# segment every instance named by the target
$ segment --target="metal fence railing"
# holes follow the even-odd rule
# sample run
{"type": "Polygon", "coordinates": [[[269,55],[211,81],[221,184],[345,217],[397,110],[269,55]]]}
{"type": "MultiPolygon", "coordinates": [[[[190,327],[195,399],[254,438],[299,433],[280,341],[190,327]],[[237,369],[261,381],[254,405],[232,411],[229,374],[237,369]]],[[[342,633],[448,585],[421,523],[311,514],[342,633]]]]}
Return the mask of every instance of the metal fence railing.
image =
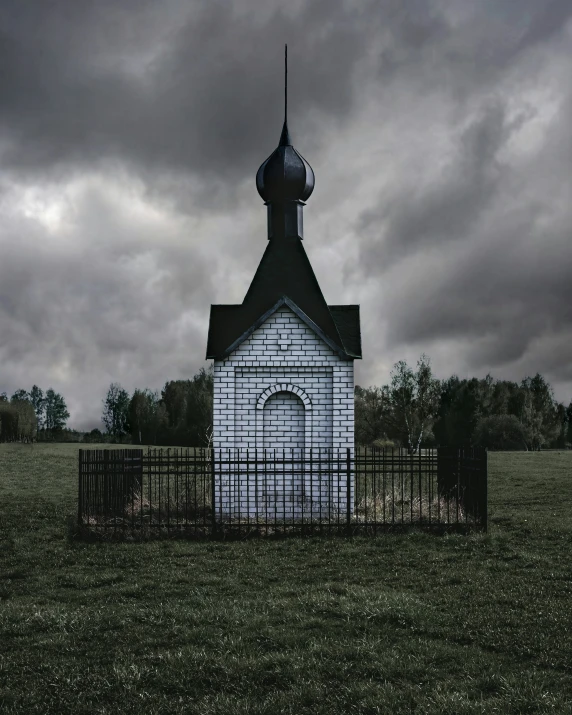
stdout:
{"type": "Polygon", "coordinates": [[[161,531],[200,537],[321,531],[372,532],[417,526],[432,529],[487,529],[487,453],[482,448],[440,448],[410,454],[403,450],[358,449],[354,450],[313,449],[275,450],[149,449],[79,450],[79,473],[78,526],[87,530],[141,535],[161,531]]]}

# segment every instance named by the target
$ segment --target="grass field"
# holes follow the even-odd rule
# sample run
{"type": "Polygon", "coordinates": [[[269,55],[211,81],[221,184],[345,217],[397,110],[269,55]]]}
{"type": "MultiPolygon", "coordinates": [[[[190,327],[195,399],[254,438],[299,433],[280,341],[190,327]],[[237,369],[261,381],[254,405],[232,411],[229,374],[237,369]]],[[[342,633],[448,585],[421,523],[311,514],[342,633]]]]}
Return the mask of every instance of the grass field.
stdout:
{"type": "Polygon", "coordinates": [[[572,713],[572,453],[501,453],[489,455],[489,535],[439,537],[422,534],[232,542],[71,543],[66,522],[75,510],[78,445],[0,445],[0,713],[440,713],[572,713]]]}

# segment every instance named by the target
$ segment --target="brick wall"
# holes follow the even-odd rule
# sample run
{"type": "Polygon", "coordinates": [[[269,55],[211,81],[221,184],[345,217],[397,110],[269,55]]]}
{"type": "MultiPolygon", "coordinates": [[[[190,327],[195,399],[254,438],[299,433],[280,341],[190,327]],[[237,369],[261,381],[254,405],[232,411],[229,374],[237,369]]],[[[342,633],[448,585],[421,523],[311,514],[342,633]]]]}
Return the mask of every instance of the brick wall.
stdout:
{"type": "MultiPolygon", "coordinates": [[[[344,360],[315,334],[290,308],[283,306],[266,321],[226,359],[214,362],[214,404],[213,445],[215,449],[330,448],[337,450],[354,447],[354,377],[352,360],[344,360]]],[[[270,508],[269,493],[265,488],[263,502],[256,498],[254,486],[245,474],[230,470],[220,480],[217,490],[217,501],[225,512],[259,514],[261,509],[270,508]]],[[[302,475],[293,467],[273,488],[287,512],[296,515],[306,508],[302,495],[308,492],[308,475],[302,475]]],[[[321,500],[326,509],[338,508],[338,502],[346,504],[346,474],[344,470],[342,475],[330,474],[328,483],[314,485],[312,501],[321,500]]]]}
{"type": "MultiPolygon", "coordinates": [[[[257,402],[267,388],[291,392],[296,388],[310,404],[305,404],[305,447],[354,448],[354,396],[353,361],[343,360],[288,308],[284,306],[275,313],[227,358],[214,364],[214,448],[240,447],[248,448],[261,447],[264,439],[263,409],[257,409],[257,402]]],[[[298,440],[294,430],[284,429],[285,434],[290,434],[298,447],[298,440]]]]}

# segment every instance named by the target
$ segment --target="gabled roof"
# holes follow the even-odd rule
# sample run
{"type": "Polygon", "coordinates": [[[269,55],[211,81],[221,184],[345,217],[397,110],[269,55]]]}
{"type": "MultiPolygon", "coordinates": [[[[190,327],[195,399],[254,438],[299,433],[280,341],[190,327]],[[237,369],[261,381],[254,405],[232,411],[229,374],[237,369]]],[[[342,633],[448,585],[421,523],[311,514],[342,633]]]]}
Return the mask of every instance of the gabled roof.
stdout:
{"type": "Polygon", "coordinates": [[[229,355],[274,313],[281,307],[285,305],[291,309],[319,337],[343,358],[361,358],[361,346],[359,322],[359,306],[331,306],[332,312],[338,325],[341,336],[342,347],[334,342],[292,301],[286,296],[282,296],[275,305],[256,319],[253,323],[249,324],[250,318],[244,310],[244,305],[211,305],[211,309],[206,359],[223,359],[229,355]]]}
{"type": "Polygon", "coordinates": [[[344,359],[361,358],[361,347],[359,321],[359,306],[328,306],[322,293],[300,238],[296,237],[270,239],[242,305],[212,305],[206,358],[222,359],[232,352],[274,312],[283,305],[287,305],[325,342],[344,359]]]}
{"type": "Polygon", "coordinates": [[[335,323],[331,315],[300,238],[291,237],[278,240],[270,239],[244,300],[243,305],[253,311],[254,320],[268,310],[283,296],[287,296],[294,303],[338,346],[343,346],[335,323]]]}

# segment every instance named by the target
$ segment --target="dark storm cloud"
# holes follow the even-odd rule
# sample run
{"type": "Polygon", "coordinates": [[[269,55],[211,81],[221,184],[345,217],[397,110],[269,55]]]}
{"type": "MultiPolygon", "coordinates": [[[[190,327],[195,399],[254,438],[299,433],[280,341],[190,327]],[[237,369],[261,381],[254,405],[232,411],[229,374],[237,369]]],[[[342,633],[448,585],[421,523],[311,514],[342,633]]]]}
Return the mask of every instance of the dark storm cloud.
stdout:
{"type": "Polygon", "coordinates": [[[370,239],[363,252],[363,263],[365,270],[388,270],[395,260],[412,251],[452,241],[466,240],[470,235],[469,231],[496,194],[502,178],[502,167],[496,157],[498,151],[505,143],[510,130],[506,125],[504,110],[499,103],[486,106],[481,116],[475,119],[469,128],[462,133],[457,144],[454,163],[446,168],[443,176],[437,176],[429,187],[413,188],[412,192],[402,192],[400,196],[373,210],[368,210],[362,214],[357,229],[359,235],[366,235],[370,239]],[[379,236],[379,228],[383,224],[385,239],[379,236]]]}
{"type": "MultiPolygon", "coordinates": [[[[521,61],[521,56],[540,46],[558,42],[565,34],[566,23],[572,15],[572,4],[566,0],[518,0],[484,0],[480,2],[452,2],[406,2],[394,8],[387,16],[386,33],[382,42],[377,43],[378,73],[381,95],[396,86],[402,87],[406,84],[424,94],[435,88],[455,99],[461,112],[466,111],[466,106],[476,92],[494,88],[502,74],[521,61]]],[[[386,102],[392,101],[388,93],[386,102]]]]}
{"type": "MultiPolygon", "coordinates": [[[[2,165],[29,170],[84,164],[111,157],[166,170],[195,173],[210,182],[240,180],[261,161],[261,147],[270,152],[276,143],[282,112],[282,44],[286,39],[291,45],[291,113],[347,120],[361,95],[355,84],[357,67],[369,51],[378,59],[382,81],[412,79],[411,72],[433,84],[447,85],[454,76],[470,93],[477,70],[501,64],[497,51],[507,57],[560,31],[571,11],[568,2],[497,2],[476,13],[468,21],[456,26],[448,19],[448,5],[392,0],[357,4],[328,0],[302,3],[299,12],[291,15],[280,9],[262,12],[258,2],[232,5],[221,0],[192,4],[169,2],[159,4],[144,0],[85,2],[25,2],[13,0],[0,7],[0,65],[4,71],[0,88],[0,122],[4,139],[2,165]]],[[[305,129],[319,134],[319,123],[306,123],[305,129]]]]}
{"type": "MultiPolygon", "coordinates": [[[[436,50],[431,38],[414,53],[393,61],[386,51],[380,67],[389,84],[387,98],[418,89],[420,113],[427,107],[427,124],[434,120],[432,109],[448,97],[451,143],[445,159],[432,151],[428,131],[427,154],[419,153],[419,174],[399,168],[392,182],[381,191],[379,199],[359,214],[355,232],[363,237],[355,280],[360,275],[369,277],[374,286],[371,302],[386,309],[385,343],[394,354],[417,345],[420,352],[449,343],[469,374],[490,370],[516,379],[515,369],[531,373],[544,370],[561,387],[560,398],[569,401],[572,370],[572,281],[572,187],[570,182],[572,97],[567,79],[570,74],[570,54],[565,43],[570,31],[571,4],[559,2],[545,4],[530,2],[512,6],[502,2],[489,5],[490,15],[476,10],[469,26],[458,24],[454,33],[435,31],[441,47],[436,50]],[[436,162],[433,171],[426,171],[427,161],[436,162]]],[[[404,128],[394,165],[406,164],[408,126],[404,128]]],[[[422,120],[412,124],[424,133],[422,120]]]]}
{"type": "Polygon", "coordinates": [[[85,189],[75,198],[73,224],[60,230],[55,241],[52,233],[35,220],[6,212],[0,235],[2,258],[0,265],[0,363],[3,367],[1,388],[11,393],[17,388],[29,389],[34,381],[45,389],[51,385],[62,391],[75,411],[74,424],[96,426],[101,412],[100,399],[110,382],[121,378],[130,391],[137,386],[162,387],[167,377],[193,374],[191,366],[203,364],[205,336],[201,318],[208,313],[209,296],[213,293],[211,274],[199,250],[177,239],[182,228],[151,216],[129,214],[108,188],[94,186],[85,189]],[[157,234],[168,244],[157,243],[157,234]]]}
{"type": "Polygon", "coordinates": [[[233,5],[219,1],[177,7],[171,3],[169,18],[178,17],[178,23],[164,23],[149,3],[39,3],[32,14],[25,3],[5,3],[0,20],[4,29],[0,49],[0,64],[5,71],[0,97],[0,120],[5,140],[11,143],[3,155],[4,166],[41,170],[68,164],[87,164],[110,156],[159,170],[194,173],[204,181],[238,180],[253,172],[277,142],[283,110],[282,70],[283,41],[291,42],[291,116],[316,109],[342,119],[352,108],[354,66],[361,56],[366,22],[342,3],[322,0],[304,5],[294,18],[276,10],[257,23],[255,12],[233,16],[233,5]]]}
{"type": "MultiPolygon", "coordinates": [[[[521,39],[518,44],[518,49],[524,49],[537,43],[542,43],[550,40],[553,36],[561,33],[567,22],[572,16],[572,4],[567,0],[549,0],[548,2],[540,3],[529,3],[533,12],[532,17],[521,39]]],[[[520,4],[518,8],[522,11],[520,4]]]]}
{"type": "MultiPolygon", "coordinates": [[[[506,167],[485,205],[474,198],[482,219],[455,226],[457,235],[442,229],[433,234],[424,230],[399,233],[411,253],[424,248],[420,239],[433,237],[434,245],[450,246],[427,256],[427,264],[409,273],[409,281],[392,292],[391,319],[387,337],[390,342],[401,344],[421,344],[442,339],[464,339],[470,347],[467,363],[472,370],[483,365],[495,367],[517,362],[529,364],[529,355],[533,354],[535,363],[530,359],[531,371],[542,370],[539,363],[546,366],[555,380],[568,381],[572,372],[572,216],[572,190],[569,173],[572,151],[570,124],[572,96],[562,97],[560,110],[542,147],[542,153],[517,169],[506,167]],[[560,336],[558,352],[554,354],[555,336],[560,336]],[[412,235],[414,245],[406,244],[412,235]]],[[[417,216],[416,226],[432,228],[435,209],[442,216],[455,216],[454,205],[436,206],[428,201],[415,204],[425,210],[417,216]]],[[[485,142],[480,153],[492,164],[502,141],[485,142]]],[[[445,195],[455,197],[453,181],[445,195]]],[[[496,136],[506,141],[507,134],[499,131],[496,136]]],[[[396,227],[389,221],[389,232],[396,227]]],[[[403,259],[406,249],[398,254],[403,259]]]]}
{"type": "Polygon", "coordinates": [[[486,45],[510,55],[527,44],[547,39],[566,17],[566,5],[557,2],[545,9],[538,3],[527,2],[528,12],[515,12],[513,3],[498,2],[488,19],[484,12],[458,27],[450,25],[446,6],[405,0],[355,4],[329,0],[302,3],[296,15],[277,9],[262,11],[256,1],[235,6],[220,0],[191,5],[174,2],[161,3],[161,13],[152,2],[60,2],[45,3],[5,2],[0,10],[0,65],[4,70],[0,92],[0,124],[4,135],[3,166],[34,171],[89,164],[109,157],[135,163],[140,169],[198,175],[209,184],[237,182],[252,172],[276,143],[282,114],[282,44],[288,40],[291,48],[291,123],[296,141],[299,114],[307,117],[303,128],[319,140],[319,117],[345,122],[360,99],[360,88],[356,86],[357,70],[369,51],[377,58],[383,82],[421,79],[432,84],[461,83],[469,93],[477,70],[500,59],[486,45]]]}
{"type": "Polygon", "coordinates": [[[102,398],[111,380],[133,387],[160,388],[168,378],[189,377],[203,366],[209,303],[241,301],[265,245],[265,213],[253,187],[256,169],[277,144],[283,115],[283,44],[289,44],[289,122],[294,143],[317,171],[317,187],[306,211],[307,249],[330,302],[361,302],[368,352],[358,369],[366,382],[380,384],[389,377],[381,372],[410,350],[445,355],[435,367],[443,377],[464,367],[482,375],[489,369],[541,371],[561,383],[561,399],[571,399],[572,362],[563,337],[572,335],[568,276],[572,275],[570,185],[572,107],[568,85],[571,4],[566,0],[463,0],[322,0],[285,3],[163,0],[4,1],[0,13],[0,391],[52,385],[68,398],[74,426],[98,426],[102,398]]]}

